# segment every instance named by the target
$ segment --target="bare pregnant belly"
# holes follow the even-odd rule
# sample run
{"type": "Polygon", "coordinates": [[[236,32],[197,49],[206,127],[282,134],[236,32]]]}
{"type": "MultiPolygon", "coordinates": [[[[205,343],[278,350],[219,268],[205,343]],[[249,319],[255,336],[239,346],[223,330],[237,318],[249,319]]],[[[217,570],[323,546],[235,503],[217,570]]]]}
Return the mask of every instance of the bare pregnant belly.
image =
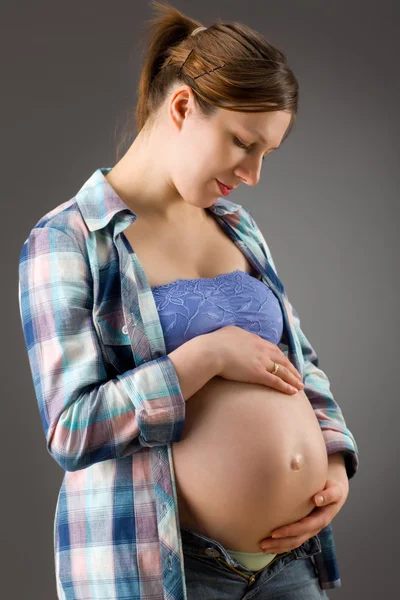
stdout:
{"type": "Polygon", "coordinates": [[[259,542],[280,526],[295,522],[308,515],[315,508],[312,497],[326,485],[328,461],[325,444],[319,424],[309,400],[303,391],[289,395],[263,385],[232,381],[218,376],[212,379],[186,402],[186,420],[181,441],[172,444],[173,463],[177,490],[180,526],[192,529],[216,540],[229,549],[247,552],[260,552],[259,542]]]}

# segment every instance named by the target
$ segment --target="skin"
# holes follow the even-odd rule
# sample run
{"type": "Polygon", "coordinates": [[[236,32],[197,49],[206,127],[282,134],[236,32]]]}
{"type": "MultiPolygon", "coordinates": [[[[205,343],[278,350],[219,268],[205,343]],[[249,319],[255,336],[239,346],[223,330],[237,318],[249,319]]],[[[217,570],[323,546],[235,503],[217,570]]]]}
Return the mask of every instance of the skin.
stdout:
{"type": "MultiPolygon", "coordinates": [[[[208,217],[205,209],[211,206],[221,194],[215,178],[230,186],[235,187],[242,183],[253,186],[259,183],[264,158],[280,145],[290,122],[290,111],[280,111],[256,113],[236,112],[220,109],[210,118],[203,118],[195,105],[193,89],[186,85],[176,85],[168,95],[152,123],[141,130],[126,153],[106,177],[110,184],[126,204],[139,216],[143,215],[148,222],[183,227],[200,226],[205,223],[208,217]],[[265,138],[265,142],[259,139],[258,134],[265,138]],[[249,148],[240,148],[240,142],[249,148]]],[[[348,496],[349,485],[342,452],[337,452],[328,456],[328,478],[324,489],[314,497],[316,508],[311,514],[297,522],[277,529],[273,534],[280,534],[280,539],[267,538],[261,542],[262,548],[268,552],[281,553],[300,546],[304,541],[315,535],[330,523],[343,506],[348,496]],[[325,499],[319,508],[317,498],[321,494],[325,499]]]]}
{"type": "Polygon", "coordinates": [[[327,481],[323,490],[315,495],[314,500],[317,508],[313,510],[311,514],[297,522],[277,529],[272,532],[272,536],[263,540],[260,544],[263,551],[270,553],[281,553],[298,547],[311,537],[318,534],[321,530],[329,524],[341,509],[347,499],[349,491],[349,482],[342,452],[337,452],[328,456],[328,474],[327,481]],[[320,495],[323,499],[320,504],[317,499],[320,495]]]}
{"type": "Polygon", "coordinates": [[[259,113],[235,112],[221,109],[211,118],[203,119],[196,107],[192,89],[186,85],[179,85],[168,95],[152,126],[141,130],[127,152],[108,174],[107,179],[128,206],[134,200],[135,212],[165,224],[196,225],[206,220],[205,208],[210,207],[221,194],[215,178],[232,187],[243,183],[253,186],[258,184],[264,157],[279,146],[290,122],[290,112],[282,111],[259,113]],[[246,145],[252,144],[250,150],[246,150],[237,145],[234,136],[246,145]],[[258,141],[258,133],[265,137],[267,144],[258,141]]]}

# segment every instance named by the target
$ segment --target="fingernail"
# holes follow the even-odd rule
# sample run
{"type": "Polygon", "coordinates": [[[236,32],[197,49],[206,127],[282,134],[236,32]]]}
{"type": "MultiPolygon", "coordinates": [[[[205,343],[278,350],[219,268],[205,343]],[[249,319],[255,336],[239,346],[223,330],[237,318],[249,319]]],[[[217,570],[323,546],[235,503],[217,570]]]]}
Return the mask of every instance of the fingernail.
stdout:
{"type": "Polygon", "coordinates": [[[318,505],[322,504],[324,500],[323,497],[324,496],[318,496],[316,500],[316,502],[318,505]]]}

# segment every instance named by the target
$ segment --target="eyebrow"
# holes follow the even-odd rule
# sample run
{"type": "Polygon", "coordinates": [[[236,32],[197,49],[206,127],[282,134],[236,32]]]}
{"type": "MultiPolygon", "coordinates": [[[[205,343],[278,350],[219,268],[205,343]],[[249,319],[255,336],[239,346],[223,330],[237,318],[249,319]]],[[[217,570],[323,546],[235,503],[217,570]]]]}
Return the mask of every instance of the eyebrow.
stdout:
{"type": "MultiPolygon", "coordinates": [[[[266,145],[268,145],[267,141],[259,132],[249,129],[251,130],[247,130],[252,134],[258,136],[259,139],[266,145]]],[[[279,149],[279,146],[275,146],[277,147],[272,147],[270,148],[274,150],[279,149]]]]}

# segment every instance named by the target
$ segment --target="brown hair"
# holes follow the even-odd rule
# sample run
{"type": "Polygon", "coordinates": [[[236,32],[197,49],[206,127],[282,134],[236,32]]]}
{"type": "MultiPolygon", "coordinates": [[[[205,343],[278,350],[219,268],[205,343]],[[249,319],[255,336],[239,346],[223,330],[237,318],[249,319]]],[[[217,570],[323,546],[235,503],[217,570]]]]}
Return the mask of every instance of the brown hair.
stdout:
{"type": "MultiPolygon", "coordinates": [[[[138,101],[134,113],[137,133],[145,126],[151,125],[170,90],[180,81],[191,86],[201,114],[206,118],[215,113],[218,107],[228,110],[246,112],[291,111],[292,117],[282,142],[286,139],[294,125],[298,106],[298,83],[288,64],[284,54],[260,34],[249,27],[237,22],[217,22],[191,36],[192,31],[201,26],[199,22],[186,16],[167,3],[152,0],[153,7],[160,14],[147,21],[149,41],[138,87],[138,101]]],[[[122,147],[132,135],[132,109],[117,145],[117,161],[120,157],[122,147]]]]}

